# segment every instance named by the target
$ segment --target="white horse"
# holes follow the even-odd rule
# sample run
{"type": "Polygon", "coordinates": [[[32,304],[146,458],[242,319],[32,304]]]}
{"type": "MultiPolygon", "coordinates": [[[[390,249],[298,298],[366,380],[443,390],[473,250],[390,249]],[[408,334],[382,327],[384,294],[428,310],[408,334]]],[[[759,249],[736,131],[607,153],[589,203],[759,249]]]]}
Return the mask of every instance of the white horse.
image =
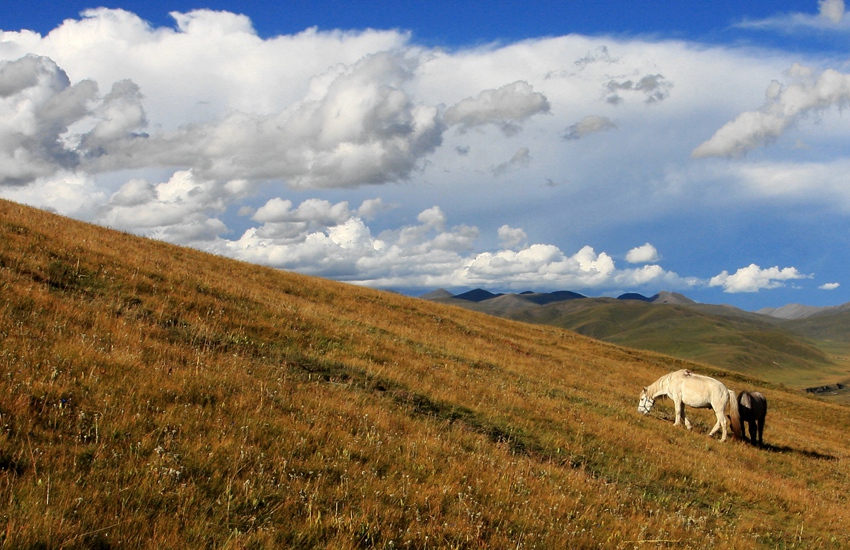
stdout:
{"type": "Polygon", "coordinates": [[[713,378],[696,374],[684,369],[663,376],[642,391],[637,411],[647,415],[652,408],[657,397],[667,396],[673,400],[676,415],[674,425],[680,425],[683,419],[687,430],[692,428],[691,422],[685,416],[685,405],[697,408],[712,408],[716,415],[717,421],[708,435],[712,436],[722,427],[722,436],[720,441],[725,441],[727,437],[727,423],[726,410],[730,399],[728,390],[724,384],[713,378]]]}

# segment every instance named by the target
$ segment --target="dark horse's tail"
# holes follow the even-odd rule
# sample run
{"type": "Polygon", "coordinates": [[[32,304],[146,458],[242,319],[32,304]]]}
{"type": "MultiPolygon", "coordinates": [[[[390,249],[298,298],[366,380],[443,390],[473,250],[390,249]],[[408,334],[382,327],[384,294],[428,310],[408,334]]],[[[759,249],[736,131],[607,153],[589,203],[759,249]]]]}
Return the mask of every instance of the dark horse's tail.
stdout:
{"type": "Polygon", "coordinates": [[[734,390],[729,389],[729,397],[731,426],[734,438],[740,440],[744,438],[742,422],[740,417],[738,397],[734,390]]]}

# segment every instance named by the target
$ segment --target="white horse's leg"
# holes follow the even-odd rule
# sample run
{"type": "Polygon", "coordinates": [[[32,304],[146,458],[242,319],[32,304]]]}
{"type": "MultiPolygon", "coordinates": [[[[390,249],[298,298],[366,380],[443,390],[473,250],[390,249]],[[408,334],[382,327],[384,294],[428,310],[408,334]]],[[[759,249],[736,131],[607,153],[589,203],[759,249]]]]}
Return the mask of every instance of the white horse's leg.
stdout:
{"type": "Polygon", "coordinates": [[[678,405],[677,413],[679,416],[680,420],[683,420],[685,425],[686,429],[690,430],[692,429],[692,425],[690,421],[686,415],[686,406],[684,402],[680,401],[678,405]]]}
{"type": "Polygon", "coordinates": [[[683,414],[683,405],[682,401],[678,398],[673,397],[674,403],[675,417],[674,426],[680,425],[682,420],[683,414]]]}
{"type": "Polygon", "coordinates": [[[727,424],[726,420],[725,413],[721,412],[716,412],[717,422],[709,433],[709,437],[713,436],[718,430],[722,428],[722,435],[720,441],[722,442],[727,439],[727,424]]]}

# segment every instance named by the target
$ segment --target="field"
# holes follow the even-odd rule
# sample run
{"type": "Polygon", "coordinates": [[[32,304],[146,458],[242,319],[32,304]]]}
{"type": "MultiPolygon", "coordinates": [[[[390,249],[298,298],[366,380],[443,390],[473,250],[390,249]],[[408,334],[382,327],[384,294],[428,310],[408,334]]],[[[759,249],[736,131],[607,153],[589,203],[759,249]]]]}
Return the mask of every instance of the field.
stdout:
{"type": "Polygon", "coordinates": [[[3,548],[845,548],[850,544],[847,491],[850,409],[752,376],[594,340],[560,328],[515,322],[459,308],[250,265],[88,225],[0,200],[0,511],[3,548]],[[759,389],[770,401],[764,448],[706,437],[714,414],[689,410],[695,429],[673,428],[671,404],[661,402],[648,417],[635,410],[641,387],[679,367],[714,376],[735,389],[759,389]]]}

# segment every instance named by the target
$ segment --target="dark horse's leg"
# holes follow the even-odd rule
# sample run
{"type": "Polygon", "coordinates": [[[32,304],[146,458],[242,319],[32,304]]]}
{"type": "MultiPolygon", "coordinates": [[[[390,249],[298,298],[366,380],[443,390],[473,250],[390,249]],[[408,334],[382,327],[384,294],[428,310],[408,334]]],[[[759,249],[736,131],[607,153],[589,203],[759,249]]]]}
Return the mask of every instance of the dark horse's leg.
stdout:
{"type": "Polygon", "coordinates": [[[763,435],[764,423],[764,419],[763,417],[759,419],[758,419],[757,423],[758,435],[758,442],[759,446],[763,446],[763,435]]]}
{"type": "Polygon", "coordinates": [[[754,419],[747,421],[749,427],[750,437],[751,442],[754,446],[758,444],[757,439],[757,421],[754,419]]]}

